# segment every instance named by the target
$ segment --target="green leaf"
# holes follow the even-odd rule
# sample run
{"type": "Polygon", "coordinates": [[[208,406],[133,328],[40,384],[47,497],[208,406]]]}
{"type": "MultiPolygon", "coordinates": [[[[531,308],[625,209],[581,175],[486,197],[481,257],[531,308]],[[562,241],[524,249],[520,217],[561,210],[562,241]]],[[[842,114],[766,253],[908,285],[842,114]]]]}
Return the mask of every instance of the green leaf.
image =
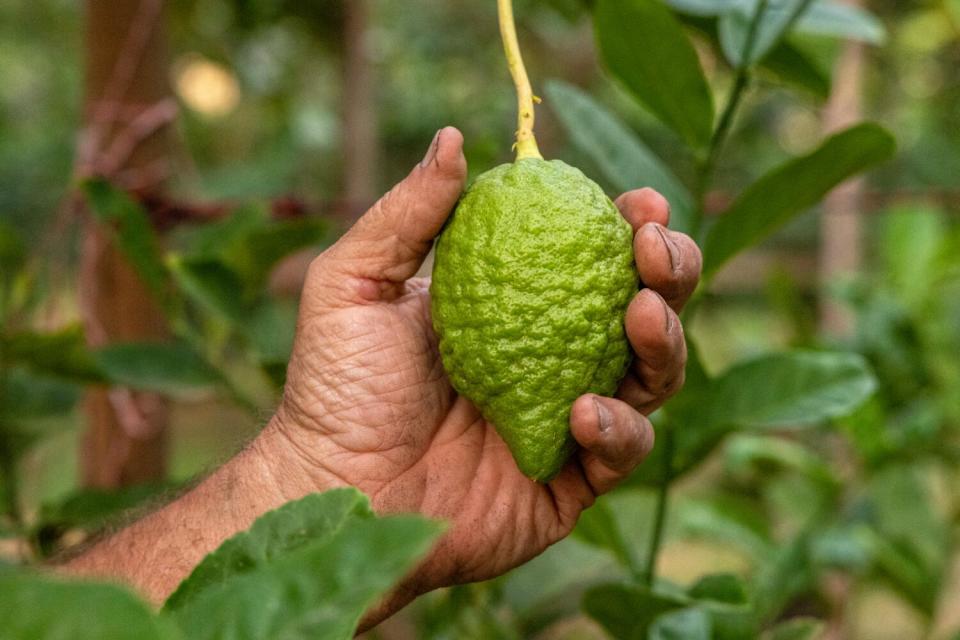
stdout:
{"type": "Polygon", "coordinates": [[[710,140],[714,115],[712,97],[694,48],[678,21],[660,0],[599,0],[595,7],[595,25],[600,52],[607,67],[652,113],[694,147],[703,149],[710,140]]]}
{"type": "Polygon", "coordinates": [[[667,0],[667,4],[677,11],[683,13],[696,16],[717,16],[738,8],[742,4],[742,0],[667,0]]]}
{"type": "Polygon", "coordinates": [[[832,485],[838,484],[839,480],[827,462],[800,443],[775,437],[740,434],[730,439],[725,447],[725,463],[729,473],[742,476],[760,467],[796,471],[819,482],[832,485]]]}
{"type": "Polygon", "coordinates": [[[3,637],[9,640],[134,640],[170,640],[181,637],[172,625],[156,617],[147,604],[125,589],[114,585],[64,581],[45,575],[22,572],[0,573],[0,627],[3,637]]]}
{"type": "Polygon", "coordinates": [[[28,331],[16,333],[4,337],[0,335],[0,350],[8,363],[22,365],[39,374],[58,377],[77,382],[92,383],[103,382],[103,377],[86,346],[82,327],[77,325],[67,327],[55,332],[39,333],[28,331]]]}
{"type": "Polygon", "coordinates": [[[115,343],[97,350],[94,357],[99,366],[112,383],[137,389],[176,395],[202,388],[207,388],[222,382],[223,378],[218,372],[190,347],[181,342],[166,343],[115,343]]]}
{"type": "Polygon", "coordinates": [[[79,390],[75,385],[45,376],[35,374],[18,367],[9,370],[0,387],[0,421],[22,428],[24,420],[38,420],[62,415],[72,410],[79,398],[79,390]]]}
{"type": "Polygon", "coordinates": [[[787,41],[782,41],[771,50],[761,63],[761,67],[769,71],[785,84],[789,84],[807,91],[817,98],[823,100],[827,98],[830,92],[831,80],[829,73],[823,69],[805,53],[787,41]]]}
{"type": "Polygon", "coordinates": [[[814,618],[794,618],[781,623],[764,633],[761,640],[814,640],[821,637],[825,626],[822,621],[814,618]]]}
{"type": "Polygon", "coordinates": [[[355,519],[372,519],[373,515],[366,497],[355,488],[333,490],[320,494],[314,494],[287,504],[258,518],[249,530],[238,533],[226,541],[216,550],[204,558],[166,601],[163,609],[170,611],[183,607],[209,588],[235,576],[268,568],[272,560],[303,546],[329,540],[349,522],[355,519]]]}
{"type": "Polygon", "coordinates": [[[803,532],[788,542],[777,547],[773,557],[758,567],[754,580],[754,591],[756,599],[756,612],[761,620],[769,621],[780,615],[784,608],[794,597],[812,587],[814,580],[814,571],[809,559],[809,533],[803,532]]]}
{"type": "Polygon", "coordinates": [[[585,92],[560,80],[550,80],[545,87],[547,100],[574,145],[594,162],[605,178],[621,193],[640,187],[649,186],[660,192],[671,204],[671,227],[689,233],[694,205],[690,193],[667,167],[635,134],[629,127],[585,92]]]}
{"type": "MultiPolygon", "coordinates": [[[[0,220],[0,278],[7,281],[22,268],[26,260],[27,254],[26,246],[19,232],[12,225],[0,220]]],[[[1,281],[0,286],[5,285],[1,281]]]]}
{"type": "Polygon", "coordinates": [[[638,566],[632,550],[624,537],[614,514],[605,499],[601,497],[592,507],[581,514],[573,533],[576,538],[583,542],[609,551],[625,569],[637,573],[638,566]]]}
{"type": "Polygon", "coordinates": [[[950,254],[949,235],[950,226],[944,213],[937,209],[914,205],[895,208],[883,217],[880,251],[887,280],[896,293],[897,298],[910,308],[921,308],[925,300],[935,295],[941,286],[940,277],[941,261],[950,254]]]}
{"type": "Polygon", "coordinates": [[[266,209],[256,206],[238,208],[230,217],[189,234],[184,252],[184,261],[203,263],[220,262],[239,279],[243,291],[235,291],[233,295],[241,295],[248,302],[261,292],[273,267],[284,257],[298,250],[323,243],[329,238],[330,226],[325,220],[314,217],[280,221],[271,221],[266,209]]]}
{"type": "Polygon", "coordinates": [[[677,505],[676,514],[677,529],[685,535],[720,542],[737,548],[750,555],[752,559],[759,563],[768,561],[776,548],[758,512],[752,512],[734,500],[718,496],[711,499],[688,499],[677,505]]]}
{"type": "Polygon", "coordinates": [[[254,309],[246,321],[239,328],[240,332],[254,350],[260,363],[266,365],[277,365],[285,368],[291,352],[296,327],[297,307],[294,302],[282,300],[265,300],[254,309]]]}
{"type": "Polygon", "coordinates": [[[242,246],[237,248],[229,255],[230,263],[239,273],[250,291],[259,291],[265,285],[274,266],[283,258],[299,250],[318,245],[327,239],[330,227],[324,220],[317,218],[302,218],[272,223],[253,232],[242,246]]]}
{"type": "Polygon", "coordinates": [[[78,527],[90,530],[98,529],[112,519],[170,490],[175,485],[169,484],[142,484],[125,487],[117,490],[106,490],[87,488],[77,490],[55,502],[46,502],[41,506],[40,517],[41,525],[65,529],[78,527]]]}
{"type": "Polygon", "coordinates": [[[814,152],[786,163],[751,185],[720,218],[708,233],[704,247],[704,277],[709,278],[729,259],[742,250],[758,243],[793,217],[816,204],[834,187],[856,174],[887,159],[894,153],[895,145],[892,136],[878,125],[868,123],[855,126],[829,138],[814,152]]]}
{"type": "Polygon", "coordinates": [[[938,512],[931,494],[929,478],[924,477],[923,468],[911,463],[888,464],[871,479],[869,487],[877,534],[871,542],[878,565],[899,592],[924,612],[931,616],[936,606],[950,551],[950,529],[938,512]]]}
{"type": "Polygon", "coordinates": [[[244,303],[242,297],[243,284],[238,275],[220,261],[209,259],[185,259],[177,255],[170,255],[167,260],[167,265],[178,288],[188,297],[208,312],[232,324],[242,324],[249,316],[249,308],[244,303]]]}
{"type": "Polygon", "coordinates": [[[845,415],[863,403],[876,390],[876,381],[865,359],[857,354],[837,352],[810,352],[798,351],[763,356],[734,366],[711,384],[709,397],[704,399],[701,410],[703,418],[711,424],[729,424],[751,429],[818,424],[827,419],[845,415]]]}
{"type": "Polygon", "coordinates": [[[881,21],[872,13],[862,8],[850,4],[831,1],[815,1],[798,21],[795,27],[796,32],[813,35],[826,36],[860,41],[875,45],[882,45],[886,39],[886,31],[881,21]]]}
{"type": "Polygon", "coordinates": [[[442,529],[441,525],[416,516],[396,516],[379,519],[354,518],[330,536],[309,541],[255,569],[234,575],[206,589],[191,601],[169,613],[192,640],[223,638],[249,639],[274,638],[327,640],[351,638],[363,613],[396,584],[428,550],[442,529]]]}
{"type": "Polygon", "coordinates": [[[717,20],[721,45],[725,55],[735,68],[742,64],[751,65],[765,58],[790,30],[811,35],[857,40],[873,44],[882,44],[886,36],[883,25],[874,15],[863,9],[849,5],[826,1],[789,0],[769,3],[761,19],[750,57],[746,62],[742,60],[749,24],[758,7],[760,0],[738,2],[736,7],[721,14],[717,20]]]}
{"type": "Polygon", "coordinates": [[[647,637],[651,640],[712,640],[712,624],[711,619],[707,612],[697,606],[687,608],[662,614],[655,619],[648,632],[647,637]]]}
{"type": "Polygon", "coordinates": [[[161,257],[160,245],[144,208],[129,195],[101,178],[84,182],[82,187],[90,207],[99,222],[113,230],[118,244],[123,254],[158,301],[165,305],[167,298],[167,276],[161,257]]]}
{"type": "Polygon", "coordinates": [[[738,605],[747,604],[749,600],[745,584],[738,575],[727,573],[719,573],[702,576],[688,591],[688,595],[697,600],[709,601],[727,604],[738,605]]]}
{"type": "MultiPolygon", "coordinates": [[[[885,41],[886,33],[882,22],[872,13],[860,7],[848,4],[827,0],[814,0],[793,26],[793,30],[800,33],[856,40],[878,45],[885,41]]],[[[753,15],[759,0],[667,0],[668,4],[680,13],[700,17],[717,17],[734,12],[739,13],[745,17],[753,15]]]]}
{"type": "Polygon", "coordinates": [[[652,591],[648,587],[616,584],[605,584],[590,589],[585,593],[582,605],[585,612],[604,627],[614,638],[626,640],[641,640],[647,638],[647,633],[656,618],[664,613],[684,608],[689,604],[686,598],[652,591]]]}
{"type": "Polygon", "coordinates": [[[761,9],[760,0],[740,4],[735,10],[724,13],[718,19],[718,33],[721,47],[726,58],[734,68],[748,67],[763,59],[781,40],[795,22],[800,12],[804,12],[809,9],[810,0],[783,0],[779,2],[769,2],[761,9]],[[757,11],[762,11],[750,51],[746,51],[751,24],[757,11]]]}
{"type": "MultiPolygon", "coordinates": [[[[830,91],[830,70],[785,38],[770,51],[759,63],[759,67],[769,72],[782,82],[808,92],[820,99],[826,99],[830,91]]],[[[682,12],[678,15],[686,26],[696,31],[710,42],[717,50],[721,49],[718,30],[718,22],[715,15],[725,11],[717,11],[704,14],[682,12]]],[[[702,4],[712,6],[724,4],[705,0],[702,4]]],[[[673,2],[670,4],[686,4],[686,0],[682,2],[673,2]]]]}

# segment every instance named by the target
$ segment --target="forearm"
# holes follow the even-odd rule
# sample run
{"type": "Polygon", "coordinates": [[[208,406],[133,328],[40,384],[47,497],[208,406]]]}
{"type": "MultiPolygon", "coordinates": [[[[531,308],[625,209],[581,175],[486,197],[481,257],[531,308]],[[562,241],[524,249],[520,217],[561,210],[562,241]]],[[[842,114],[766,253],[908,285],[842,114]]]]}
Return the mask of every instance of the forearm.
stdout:
{"type": "Polygon", "coordinates": [[[304,475],[302,483],[295,480],[299,470],[290,467],[290,460],[296,459],[285,449],[290,446],[278,430],[269,425],[249,446],[187,493],[169,504],[99,542],[60,567],[63,572],[75,575],[117,580],[133,586],[152,602],[159,605],[206,555],[235,533],[247,529],[258,516],[289,501],[326,487],[315,487],[315,478],[304,475]]]}

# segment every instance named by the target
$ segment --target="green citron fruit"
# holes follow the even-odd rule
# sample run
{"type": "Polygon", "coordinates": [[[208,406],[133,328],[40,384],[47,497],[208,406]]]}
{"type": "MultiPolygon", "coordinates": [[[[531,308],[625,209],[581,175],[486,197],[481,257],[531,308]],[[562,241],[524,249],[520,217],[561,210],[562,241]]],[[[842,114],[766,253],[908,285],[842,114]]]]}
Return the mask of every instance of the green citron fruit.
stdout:
{"type": "Polygon", "coordinates": [[[631,357],[624,330],[624,314],[639,284],[633,258],[631,228],[602,189],[580,171],[560,161],[529,158],[496,167],[478,177],[465,193],[438,241],[431,288],[433,324],[439,340],[441,358],[455,390],[475,404],[508,445],[522,473],[538,481],[547,481],[557,474],[575,447],[568,428],[572,402],[583,393],[613,394],[631,357]]]}

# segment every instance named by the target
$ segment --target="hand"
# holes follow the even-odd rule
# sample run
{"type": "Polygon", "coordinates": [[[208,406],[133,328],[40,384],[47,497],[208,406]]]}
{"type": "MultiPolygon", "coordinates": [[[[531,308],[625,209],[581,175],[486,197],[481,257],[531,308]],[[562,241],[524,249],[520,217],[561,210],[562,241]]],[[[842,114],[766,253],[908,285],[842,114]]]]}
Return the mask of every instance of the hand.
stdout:
{"type": "Polygon", "coordinates": [[[698,282],[701,260],[699,250],[689,237],[666,229],[670,210],[664,198],[648,188],[623,194],[615,203],[634,229],[638,272],[646,288],[638,293],[627,310],[626,331],[636,357],[615,398],[584,395],[571,408],[571,431],[581,448],[554,481],[541,485],[521,475],[503,441],[470,402],[454,393],[444,372],[431,324],[428,278],[413,278],[462,191],[467,173],[460,132],[452,127],[439,131],[423,161],[311,265],[304,288],[296,339],[282,405],[262,438],[284,441],[282,470],[274,474],[287,496],[349,484],[367,493],[378,513],[417,512],[449,521],[451,527],[418,571],[367,623],[391,612],[420,593],[445,585],[492,578],[530,559],[572,531],[580,513],[629,474],[653,447],[654,433],[646,417],[682,386],[686,349],[678,313],[698,282]]]}

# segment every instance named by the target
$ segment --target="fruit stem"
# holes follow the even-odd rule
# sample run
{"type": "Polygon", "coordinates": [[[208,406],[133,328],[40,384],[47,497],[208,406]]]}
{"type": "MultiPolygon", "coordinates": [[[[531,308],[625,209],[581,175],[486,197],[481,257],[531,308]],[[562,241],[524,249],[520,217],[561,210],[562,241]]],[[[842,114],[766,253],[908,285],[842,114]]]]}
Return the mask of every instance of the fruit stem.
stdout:
{"type": "Polygon", "coordinates": [[[540,101],[533,94],[529,79],[523,62],[517,36],[511,0],[498,0],[498,13],[500,29],[507,61],[516,89],[518,101],[518,126],[515,145],[518,160],[533,158],[543,159],[536,142],[534,134],[534,103],[540,101]]]}

